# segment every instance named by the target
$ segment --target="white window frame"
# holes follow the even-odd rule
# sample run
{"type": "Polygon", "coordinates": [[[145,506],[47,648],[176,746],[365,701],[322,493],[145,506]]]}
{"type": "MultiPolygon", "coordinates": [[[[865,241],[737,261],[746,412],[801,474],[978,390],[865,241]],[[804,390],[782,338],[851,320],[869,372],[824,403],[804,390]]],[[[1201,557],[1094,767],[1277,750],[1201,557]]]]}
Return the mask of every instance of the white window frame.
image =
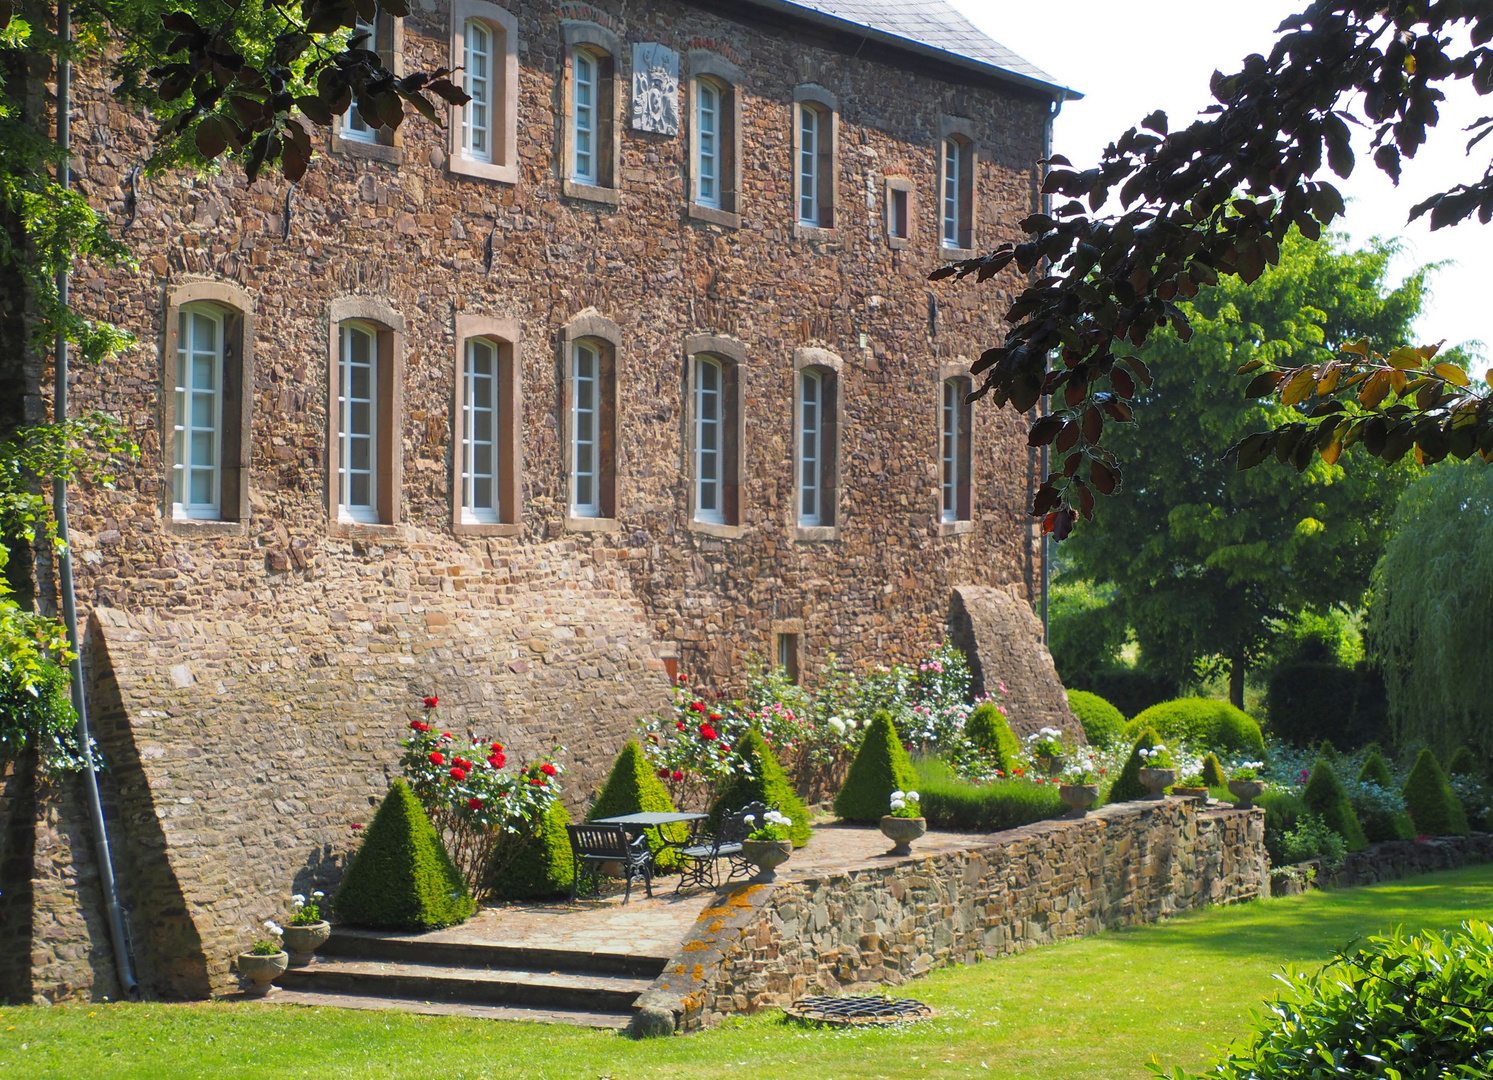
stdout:
{"type": "MultiPolygon", "coordinates": [[[[378,132],[375,128],[369,127],[359,114],[355,100],[343,115],[339,135],[341,139],[366,143],[377,143],[378,132]]],[[[367,31],[369,36],[360,47],[375,53],[379,52],[378,14],[371,23],[358,14],[355,23],[354,33],[367,31]]]]}
{"type": "Polygon", "coordinates": [[[721,125],[723,100],[726,96],[718,84],[711,79],[701,78],[696,80],[696,121],[697,187],[695,201],[698,205],[717,210],[722,208],[721,187],[721,125]]]}
{"type": "Polygon", "coordinates": [[[223,314],[208,304],[186,304],[179,309],[175,390],[173,485],[173,518],[190,520],[220,520],[222,516],[221,499],[225,333],[226,329],[223,314]],[[205,502],[191,500],[193,473],[210,474],[210,498],[205,502]],[[195,360],[200,356],[211,357],[212,385],[209,389],[196,386],[197,367],[195,360]],[[211,427],[197,427],[197,399],[211,394],[211,427]],[[206,320],[213,328],[213,343],[208,349],[198,348],[197,319],[206,320]],[[210,461],[203,465],[195,457],[196,435],[206,434],[211,444],[210,461]]]}
{"type": "Polygon", "coordinates": [[[943,190],[941,194],[941,245],[946,248],[961,248],[960,239],[965,226],[961,219],[961,180],[960,171],[963,149],[957,137],[950,136],[943,140],[944,165],[943,174],[943,190]]]}
{"type": "Polygon", "coordinates": [[[960,382],[957,378],[950,378],[943,381],[941,447],[942,453],[941,520],[945,522],[959,521],[959,491],[963,478],[959,474],[961,448],[959,444],[960,413],[962,404],[960,382]]]}
{"type": "Polygon", "coordinates": [[[806,368],[800,373],[798,400],[798,442],[799,480],[796,495],[796,518],[801,527],[817,527],[824,524],[823,485],[825,377],[822,372],[806,368]],[[805,512],[806,503],[811,495],[813,512],[805,512]],[[810,406],[813,411],[813,424],[810,423],[810,406]],[[812,437],[812,454],[808,449],[812,437]]]}
{"type": "Polygon", "coordinates": [[[466,524],[501,524],[501,462],[501,356],[499,344],[487,337],[473,337],[466,340],[463,373],[461,472],[461,523],[466,524]],[[477,506],[476,487],[480,478],[488,482],[488,506],[477,506]],[[489,451],[488,470],[479,473],[476,464],[477,451],[485,446],[489,451]],[[485,376],[477,372],[478,351],[487,350],[489,370],[485,376]],[[487,417],[487,438],[479,438],[478,416],[485,413],[487,417]],[[484,401],[479,390],[483,378],[488,382],[488,393],[484,401]]]}
{"type": "Polygon", "coordinates": [[[571,467],[570,486],[571,516],[578,518],[599,518],[603,516],[602,500],[601,423],[603,417],[601,396],[602,388],[602,355],[599,347],[588,341],[575,341],[572,347],[571,364],[571,467]],[[582,439],[581,418],[588,413],[590,420],[590,440],[582,439]],[[580,488],[583,477],[590,480],[590,499],[582,502],[580,488]],[[582,467],[582,447],[589,447],[589,470],[582,467]],[[582,396],[589,383],[589,407],[583,407],[582,396]],[[589,362],[589,375],[582,375],[583,362],[589,362]]]}
{"type": "Polygon", "coordinates": [[[495,32],[483,19],[467,18],[463,24],[464,56],[464,88],[471,98],[462,110],[462,154],[468,160],[489,164],[495,161],[493,92],[495,83],[495,32]],[[480,137],[483,147],[477,146],[480,137]]]}
{"type": "Polygon", "coordinates": [[[378,416],[380,399],[378,347],[378,328],[360,321],[347,319],[340,326],[337,388],[339,453],[338,466],[338,517],[342,520],[368,524],[379,522],[379,441],[378,416]],[[368,398],[354,398],[351,393],[353,369],[354,365],[354,334],[367,337],[368,398]],[[365,504],[350,502],[353,474],[367,473],[369,502],[365,504]],[[368,407],[368,429],[366,433],[352,431],[353,405],[366,400],[368,407]],[[353,467],[352,447],[354,439],[366,439],[368,443],[368,467],[364,469],[353,467]]]}
{"type": "Polygon", "coordinates": [[[571,152],[570,173],[572,182],[594,186],[599,184],[598,154],[599,149],[597,114],[602,64],[596,54],[585,48],[578,47],[572,50],[571,108],[571,152]],[[589,161],[588,167],[582,168],[582,157],[589,161]],[[585,137],[587,149],[582,151],[582,136],[585,137]],[[583,78],[583,71],[589,67],[589,78],[583,78]],[[590,100],[582,104],[583,90],[590,100]]]}
{"type": "Polygon", "coordinates": [[[800,102],[798,119],[800,140],[797,166],[799,183],[798,220],[801,225],[819,227],[822,213],[819,195],[819,171],[820,139],[824,137],[825,114],[809,102],[800,102]]]}
{"type": "Polygon", "coordinates": [[[695,476],[696,480],[695,521],[725,525],[726,416],[726,365],[713,357],[699,354],[695,359],[695,476]],[[707,387],[706,372],[713,373],[715,387],[707,387]]]}

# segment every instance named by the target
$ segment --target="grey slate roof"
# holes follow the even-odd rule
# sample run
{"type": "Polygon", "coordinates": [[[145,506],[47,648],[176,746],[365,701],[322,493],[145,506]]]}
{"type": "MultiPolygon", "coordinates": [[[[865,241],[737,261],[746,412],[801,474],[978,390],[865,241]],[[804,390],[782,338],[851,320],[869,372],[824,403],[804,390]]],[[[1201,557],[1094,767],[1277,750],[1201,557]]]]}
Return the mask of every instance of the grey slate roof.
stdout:
{"type": "Polygon", "coordinates": [[[925,55],[943,54],[961,66],[988,69],[1020,83],[1055,92],[1062,89],[1070,99],[1083,96],[1064,87],[1051,76],[984,34],[945,0],[747,0],[765,7],[816,13],[822,21],[853,25],[842,29],[864,28],[887,44],[901,44],[925,55]]]}

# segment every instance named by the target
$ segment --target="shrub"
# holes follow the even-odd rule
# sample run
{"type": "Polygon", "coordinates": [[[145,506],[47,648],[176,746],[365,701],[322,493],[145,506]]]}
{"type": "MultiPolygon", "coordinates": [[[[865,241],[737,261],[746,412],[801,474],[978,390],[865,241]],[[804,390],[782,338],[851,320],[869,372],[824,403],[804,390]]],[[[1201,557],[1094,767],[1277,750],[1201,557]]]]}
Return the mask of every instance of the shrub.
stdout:
{"type": "Polygon", "coordinates": [[[1120,739],[1125,726],[1125,718],[1116,707],[1098,695],[1086,691],[1068,690],[1067,695],[1070,707],[1082,726],[1086,738],[1089,743],[1104,750],[1120,739]]]}
{"type": "Polygon", "coordinates": [[[1005,716],[994,703],[984,703],[974,709],[966,722],[965,735],[974,746],[1001,771],[1009,775],[1014,767],[1019,764],[1021,753],[1020,743],[1012,731],[1005,716]]]}
{"type": "Polygon", "coordinates": [[[1272,735],[1297,746],[1311,746],[1328,737],[1338,746],[1349,749],[1381,736],[1386,724],[1387,707],[1383,683],[1377,671],[1365,665],[1350,668],[1334,662],[1287,662],[1276,667],[1269,680],[1264,706],[1272,735]]]}
{"type": "Polygon", "coordinates": [[[1323,739],[1318,749],[1318,757],[1333,763],[1337,763],[1341,756],[1336,748],[1329,739],[1323,739]]]}
{"type": "Polygon", "coordinates": [[[1264,756],[1264,742],[1258,723],[1245,713],[1226,702],[1200,698],[1183,698],[1152,706],[1131,720],[1126,729],[1126,738],[1135,738],[1143,729],[1152,728],[1165,740],[1184,741],[1197,749],[1259,758],[1264,756]]]}
{"type": "MultiPolygon", "coordinates": [[[[676,808],[668,792],[653,771],[636,739],[627,742],[619,753],[606,782],[585,816],[588,821],[642,812],[674,812],[676,808]]],[[[648,831],[657,867],[664,869],[677,866],[677,855],[664,841],[684,839],[684,827],[676,825],[648,831]]]]}
{"type": "Polygon", "coordinates": [[[1294,828],[1286,830],[1282,836],[1282,853],[1284,866],[1320,857],[1326,873],[1334,873],[1342,867],[1347,848],[1343,837],[1317,815],[1308,813],[1299,818],[1294,828]]]}
{"type": "Polygon", "coordinates": [[[1091,691],[1109,701],[1127,717],[1135,716],[1153,705],[1175,698],[1180,690],[1177,681],[1163,674],[1145,669],[1121,668],[1113,671],[1096,673],[1091,679],[1074,683],[1080,688],[1091,691]]]}
{"type": "Polygon", "coordinates": [[[1341,835],[1349,851],[1357,851],[1367,847],[1368,841],[1355,813],[1347,792],[1329,760],[1319,757],[1312,769],[1310,777],[1302,793],[1302,801],[1310,812],[1321,817],[1326,826],[1341,835]]]}
{"type": "MultiPolygon", "coordinates": [[[[808,811],[759,732],[752,728],[738,743],[737,750],[751,771],[739,770],[733,781],[720,793],[711,809],[711,826],[717,827],[722,816],[755,801],[759,801],[791,818],[792,824],[789,833],[795,847],[804,847],[811,835],[808,811]]],[[[883,813],[888,802],[883,798],[883,813]]]]}
{"type": "Polygon", "coordinates": [[[1352,1080],[1389,1077],[1422,1078],[1483,1077],[1493,1072],[1493,1028],[1488,1022],[1484,1004],[1493,992],[1493,925],[1477,921],[1463,923],[1457,931],[1406,936],[1401,931],[1369,938],[1366,947],[1337,958],[1314,975],[1293,977],[1263,1010],[1256,1010],[1253,1033],[1232,1043],[1203,1074],[1151,1067],[1154,1075],[1176,1080],[1304,1080],[1308,1077],[1331,1076],[1352,1080]]]}
{"type": "Polygon", "coordinates": [[[1215,753],[1210,752],[1204,756],[1201,768],[1201,775],[1209,788],[1217,788],[1226,787],[1228,778],[1219,759],[1215,753]]]}
{"type": "Polygon", "coordinates": [[[1265,791],[1254,800],[1254,804],[1265,811],[1265,845],[1273,865],[1285,865],[1287,861],[1285,850],[1285,834],[1297,828],[1299,821],[1307,814],[1307,810],[1299,796],[1289,791],[1277,788],[1265,791]]]}
{"type": "Polygon", "coordinates": [[[1403,798],[1393,786],[1383,786],[1372,780],[1362,780],[1355,782],[1343,781],[1354,811],[1369,843],[1414,839],[1414,828],[1406,811],[1403,798]]]}
{"type": "Polygon", "coordinates": [[[851,766],[845,783],[834,801],[835,812],[842,819],[853,822],[874,823],[887,813],[889,797],[893,790],[917,789],[917,774],[891,719],[885,712],[878,712],[873,718],[857,755],[851,766]]]}
{"type": "Polygon", "coordinates": [[[1357,777],[1360,783],[1373,783],[1386,790],[1393,790],[1395,785],[1387,764],[1377,751],[1370,751],[1357,777]]]}
{"type": "Polygon", "coordinates": [[[1428,749],[1422,749],[1401,791],[1417,834],[1433,836],[1467,835],[1470,830],[1462,807],[1452,791],[1446,777],[1433,753],[1428,749]]]}
{"type": "Polygon", "coordinates": [[[1107,795],[1105,802],[1110,803],[1130,801],[1147,797],[1150,791],[1139,780],[1138,773],[1142,765],[1142,759],[1139,753],[1141,749],[1150,749],[1163,741],[1154,729],[1147,727],[1139,735],[1126,762],[1107,795]]]}
{"type": "Polygon", "coordinates": [[[475,905],[460,874],[416,797],[402,780],[396,779],[367,829],[338,890],[332,906],[345,924],[384,929],[425,930],[459,924],[472,914],[475,905]]]}
{"type": "Polygon", "coordinates": [[[1489,822],[1493,815],[1493,793],[1488,782],[1481,777],[1462,774],[1448,776],[1448,783],[1454,795],[1463,809],[1465,818],[1469,826],[1480,831],[1488,831],[1489,822]]]}
{"type": "Polygon", "coordinates": [[[1446,770],[1447,776],[1482,776],[1485,770],[1471,749],[1464,744],[1456,749],[1449,762],[1446,770]]]}
{"type": "Polygon", "coordinates": [[[511,900],[544,899],[565,895],[571,889],[574,865],[566,827],[571,821],[563,802],[554,800],[540,823],[536,833],[524,836],[512,835],[505,841],[513,847],[490,886],[493,897],[511,900]]]}
{"type": "Polygon", "coordinates": [[[1060,816],[1067,810],[1058,794],[1058,784],[1037,783],[1021,779],[999,780],[986,784],[971,784],[957,778],[946,763],[936,758],[919,760],[916,767],[922,811],[930,827],[960,831],[994,832],[1060,816]]]}

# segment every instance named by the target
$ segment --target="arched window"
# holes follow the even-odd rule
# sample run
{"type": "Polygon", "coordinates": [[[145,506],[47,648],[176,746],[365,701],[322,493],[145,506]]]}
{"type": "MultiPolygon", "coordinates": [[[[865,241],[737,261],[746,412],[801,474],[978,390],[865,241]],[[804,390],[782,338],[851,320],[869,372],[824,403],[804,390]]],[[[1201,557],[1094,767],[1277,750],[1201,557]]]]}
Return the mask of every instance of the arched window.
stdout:
{"type": "Polygon", "coordinates": [[[572,360],[572,418],[573,462],[571,480],[571,511],[575,517],[603,517],[601,495],[602,478],[601,445],[602,404],[601,399],[601,351],[594,342],[582,340],[574,343],[572,360]]]}
{"type": "Polygon", "coordinates": [[[493,44],[491,31],[480,19],[467,19],[465,25],[465,90],[470,96],[463,119],[463,150],[467,157],[477,162],[491,162],[493,158],[492,74],[493,64],[493,44]]]}
{"type": "Polygon", "coordinates": [[[807,526],[819,526],[827,523],[824,518],[824,428],[825,376],[820,370],[808,369],[801,374],[799,404],[799,524],[807,526]]]}
{"type": "Polygon", "coordinates": [[[378,407],[381,399],[376,328],[362,322],[346,321],[341,326],[337,392],[339,447],[338,501],[339,515],[355,522],[376,523],[380,521],[378,492],[380,479],[378,407]]]}
{"type": "MultiPolygon", "coordinates": [[[[332,134],[332,150],[394,163],[399,163],[402,152],[398,130],[387,125],[380,126],[370,123],[360,110],[360,105],[355,99],[336,121],[332,134]]],[[[378,8],[371,20],[360,14],[356,16],[354,35],[365,35],[356,48],[377,54],[380,66],[398,76],[402,74],[402,19],[378,8]]]]}
{"type": "Polygon", "coordinates": [[[449,170],[453,173],[510,183],[518,183],[516,118],[518,77],[517,46],[518,25],[514,15],[489,0],[453,0],[451,52],[452,77],[472,98],[465,105],[451,107],[449,170]]]}
{"type": "Polygon", "coordinates": [[[173,479],[173,507],[176,518],[217,520],[221,517],[223,398],[225,344],[223,312],[210,304],[190,304],[179,309],[175,390],[173,479]]]}
{"type": "Polygon", "coordinates": [[[704,50],[693,50],[688,53],[688,65],[692,76],[687,83],[690,156],[688,214],[694,218],[733,228],[741,226],[739,201],[740,173],[740,103],[738,90],[742,77],[741,72],[722,57],[704,50]]]}
{"type": "Polygon", "coordinates": [[[616,128],[618,58],[625,44],[613,32],[593,23],[561,20],[564,47],[562,71],[562,99],[564,106],[560,168],[563,195],[611,204],[618,202],[619,144],[616,128]]]}
{"type": "Polygon", "coordinates": [[[945,378],[941,384],[940,435],[941,461],[941,521],[946,522],[968,521],[971,517],[971,410],[967,400],[970,390],[970,380],[965,377],[945,378]]]}
{"type": "Polygon", "coordinates": [[[835,227],[836,197],[836,126],[837,104],[834,97],[820,87],[799,87],[795,92],[794,119],[794,188],[796,220],[800,227],[827,229],[835,227]]]}
{"type": "Polygon", "coordinates": [[[568,483],[568,527],[583,529],[611,528],[617,517],[617,418],[618,412],[617,369],[620,335],[617,325],[590,309],[570,321],[563,330],[564,372],[565,463],[568,483]]]}
{"type": "Polygon", "coordinates": [[[801,539],[835,539],[840,522],[838,513],[840,418],[840,358],[823,349],[801,348],[795,351],[794,445],[795,491],[793,518],[801,539]]]}
{"type": "Polygon", "coordinates": [[[401,432],[404,319],[387,305],[370,298],[351,297],[334,300],[331,305],[329,423],[328,428],[329,510],[334,523],[355,526],[399,524],[401,514],[402,444],[401,432]]]}
{"type": "Polygon", "coordinates": [[[938,200],[939,240],[941,248],[961,251],[972,250],[975,244],[975,195],[977,184],[977,156],[972,134],[973,126],[969,121],[957,118],[943,117],[941,123],[943,133],[940,140],[938,167],[939,177],[938,200]]]}
{"type": "Polygon", "coordinates": [[[724,459],[725,419],[723,415],[724,387],[724,373],[722,363],[711,356],[698,356],[696,360],[695,385],[695,474],[696,482],[695,515],[697,520],[719,524],[725,524],[724,487],[724,459]]]}
{"type": "Polygon", "coordinates": [[[721,139],[722,117],[722,90],[712,79],[702,78],[697,81],[696,101],[697,145],[697,202],[702,206],[714,209],[721,209],[722,152],[721,139]]]}
{"type": "Polygon", "coordinates": [[[469,523],[490,524],[500,522],[498,487],[500,439],[498,431],[500,411],[499,361],[497,343],[485,338],[467,339],[463,379],[463,429],[461,487],[463,519],[469,523]]]}
{"type": "Polygon", "coordinates": [[[482,534],[512,534],[520,530],[522,510],[521,387],[517,356],[518,322],[462,313],[456,317],[456,337],[453,484],[453,524],[455,531],[482,534]]]}

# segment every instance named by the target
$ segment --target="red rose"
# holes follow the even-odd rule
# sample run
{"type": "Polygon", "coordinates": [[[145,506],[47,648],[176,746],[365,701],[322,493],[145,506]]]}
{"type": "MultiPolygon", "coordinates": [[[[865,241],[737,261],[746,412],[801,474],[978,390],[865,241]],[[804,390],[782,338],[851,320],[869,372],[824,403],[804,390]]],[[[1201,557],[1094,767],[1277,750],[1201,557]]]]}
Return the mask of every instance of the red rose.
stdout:
{"type": "Polygon", "coordinates": [[[433,709],[437,707],[438,701],[438,697],[434,696],[429,696],[424,698],[424,706],[428,709],[433,709]]]}
{"type": "Polygon", "coordinates": [[[431,763],[438,766],[444,763],[444,755],[438,751],[429,754],[429,759],[431,763]]]}
{"type": "Polygon", "coordinates": [[[421,727],[421,721],[417,720],[411,720],[409,725],[411,729],[418,731],[421,727]]]}
{"type": "Polygon", "coordinates": [[[723,719],[721,715],[717,713],[710,713],[708,716],[709,721],[718,722],[723,719]]]}
{"type": "Polygon", "coordinates": [[[720,745],[720,750],[724,753],[729,753],[731,749],[729,745],[722,743],[720,745]]]}
{"type": "Polygon", "coordinates": [[[717,732],[707,723],[699,725],[699,733],[702,738],[707,741],[715,741],[718,737],[717,732]]]}
{"type": "Polygon", "coordinates": [[[660,768],[657,772],[658,778],[665,780],[669,779],[670,775],[670,771],[666,768],[660,768]]]}
{"type": "Polygon", "coordinates": [[[353,823],[350,828],[355,831],[361,830],[363,826],[361,823],[353,823]]]}
{"type": "Polygon", "coordinates": [[[676,770],[671,775],[671,779],[676,782],[682,781],[684,777],[683,772],[676,770]]]}
{"type": "Polygon", "coordinates": [[[490,747],[491,750],[495,752],[501,752],[504,748],[501,743],[497,742],[493,742],[490,747]]]}
{"type": "Polygon", "coordinates": [[[556,775],[557,771],[556,767],[552,764],[546,762],[540,766],[540,770],[546,777],[553,777],[556,775]]]}
{"type": "Polygon", "coordinates": [[[506,762],[505,756],[500,753],[494,753],[487,758],[487,760],[490,766],[495,769],[499,769],[503,768],[506,762]]]}
{"type": "Polygon", "coordinates": [[[464,781],[467,777],[467,772],[463,769],[458,767],[450,769],[450,774],[452,778],[459,782],[464,781]]]}
{"type": "Polygon", "coordinates": [[[681,721],[676,721],[676,726],[679,731],[685,731],[686,725],[681,721]]]}
{"type": "Polygon", "coordinates": [[[703,702],[695,701],[690,706],[690,710],[703,714],[706,710],[703,702]]]}
{"type": "Polygon", "coordinates": [[[677,681],[682,685],[688,683],[688,678],[687,674],[681,673],[677,675],[677,681]]]}
{"type": "Polygon", "coordinates": [[[475,810],[480,809],[483,804],[480,798],[473,797],[469,799],[467,805],[470,810],[475,810]]]}
{"type": "Polygon", "coordinates": [[[453,740],[454,742],[454,737],[448,732],[441,732],[440,738],[444,740],[453,740]]]}
{"type": "Polygon", "coordinates": [[[532,786],[541,786],[544,784],[544,780],[541,778],[531,778],[528,783],[532,786]]]}

